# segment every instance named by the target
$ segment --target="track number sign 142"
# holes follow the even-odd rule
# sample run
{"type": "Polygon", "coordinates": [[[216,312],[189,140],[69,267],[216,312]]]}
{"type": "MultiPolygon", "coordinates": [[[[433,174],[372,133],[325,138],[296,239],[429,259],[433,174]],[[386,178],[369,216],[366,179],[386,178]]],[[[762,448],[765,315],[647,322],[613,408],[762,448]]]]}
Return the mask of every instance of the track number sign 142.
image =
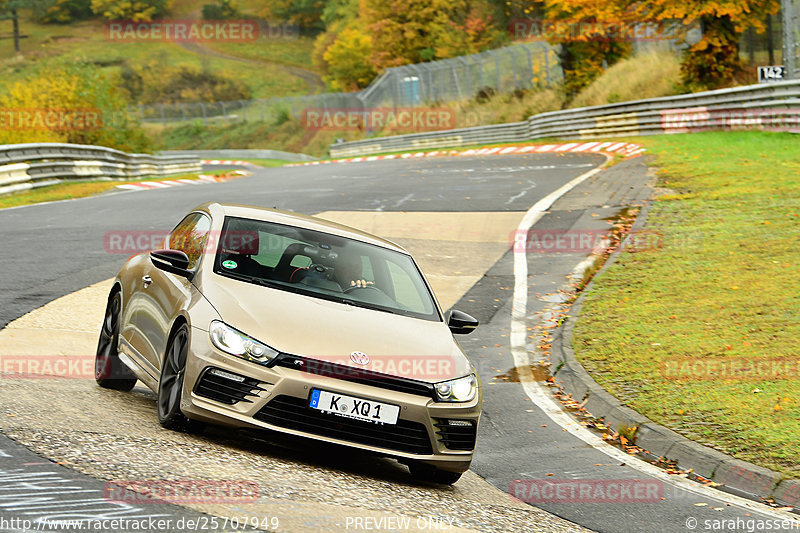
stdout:
{"type": "Polygon", "coordinates": [[[758,67],[758,79],[759,83],[766,83],[784,80],[785,70],[783,66],[765,66],[761,67],[758,67]]]}

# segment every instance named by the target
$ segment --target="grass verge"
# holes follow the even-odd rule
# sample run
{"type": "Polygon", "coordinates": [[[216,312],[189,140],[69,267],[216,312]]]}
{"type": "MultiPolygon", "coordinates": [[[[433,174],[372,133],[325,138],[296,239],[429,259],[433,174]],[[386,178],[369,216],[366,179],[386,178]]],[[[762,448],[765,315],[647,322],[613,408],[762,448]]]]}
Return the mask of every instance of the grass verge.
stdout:
{"type": "Polygon", "coordinates": [[[638,412],[694,440],[740,458],[784,473],[788,477],[800,478],[797,454],[800,444],[800,368],[797,340],[800,336],[800,278],[798,274],[797,249],[800,220],[800,138],[790,134],[755,132],[719,132],[640,139],[657,158],[659,186],[667,189],[650,211],[647,228],[662,235],[660,248],[624,254],[597,279],[583,306],[573,342],[577,357],[600,384],[638,412]]]}
{"type": "Polygon", "coordinates": [[[294,162],[290,161],[279,159],[244,159],[242,160],[262,167],[268,168],[281,167],[294,162]]]}
{"type": "Polygon", "coordinates": [[[62,183],[21,192],[0,196],[0,209],[40,203],[94,196],[115,188],[119,185],[127,183],[138,183],[143,181],[160,180],[191,179],[197,179],[197,174],[187,174],[182,175],[125,181],[107,180],[95,180],[72,183],[62,183]]]}

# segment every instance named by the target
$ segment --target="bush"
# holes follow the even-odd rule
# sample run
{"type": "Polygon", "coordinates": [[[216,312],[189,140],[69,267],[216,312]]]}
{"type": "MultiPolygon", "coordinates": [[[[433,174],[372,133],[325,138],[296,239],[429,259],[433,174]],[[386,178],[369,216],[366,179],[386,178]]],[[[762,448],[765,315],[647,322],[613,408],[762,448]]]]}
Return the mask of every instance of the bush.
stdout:
{"type": "Polygon", "coordinates": [[[42,17],[42,22],[51,23],[68,23],[73,21],[89,19],[93,14],[91,4],[91,0],[57,0],[55,3],[46,8],[44,15],[42,17]]]}
{"type": "Polygon", "coordinates": [[[159,60],[154,60],[146,64],[125,67],[120,74],[120,88],[127,94],[129,101],[142,104],[159,103],[181,103],[227,101],[250,99],[251,94],[247,86],[240,80],[223,72],[217,73],[186,65],[170,66],[159,60]]]}
{"type": "Polygon", "coordinates": [[[116,20],[149,21],[162,16],[167,13],[171,6],[173,0],[132,0],[120,2],[119,0],[91,0],[91,8],[94,13],[100,15],[107,20],[116,20]]]}
{"type": "Polygon", "coordinates": [[[40,65],[26,80],[0,86],[0,122],[4,122],[4,127],[0,128],[0,144],[35,142],[61,142],[100,145],[130,152],[150,151],[151,145],[140,124],[129,117],[126,110],[127,105],[121,93],[112,81],[94,65],[60,62],[51,62],[40,65]]]}
{"type": "Polygon", "coordinates": [[[218,3],[202,5],[202,17],[206,20],[222,20],[239,18],[241,15],[238,5],[234,0],[219,0],[218,3]]]}
{"type": "Polygon", "coordinates": [[[582,90],[588,86],[603,73],[604,69],[615,64],[629,54],[631,49],[630,43],[623,41],[604,41],[573,41],[562,43],[561,54],[561,61],[564,73],[564,88],[567,99],[573,98],[582,90]]]}
{"type": "Polygon", "coordinates": [[[571,103],[570,107],[581,107],[679,94],[678,84],[681,74],[680,58],[673,52],[664,50],[647,52],[623,60],[608,69],[590,85],[578,94],[571,103]]]}

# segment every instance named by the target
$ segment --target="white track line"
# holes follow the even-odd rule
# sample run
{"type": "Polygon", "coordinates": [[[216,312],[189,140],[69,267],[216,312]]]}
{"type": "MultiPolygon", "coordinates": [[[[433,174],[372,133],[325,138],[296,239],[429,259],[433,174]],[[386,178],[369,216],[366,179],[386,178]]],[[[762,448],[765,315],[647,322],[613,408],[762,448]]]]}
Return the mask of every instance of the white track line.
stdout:
{"type": "MultiPolygon", "coordinates": [[[[799,523],[796,515],[783,511],[778,511],[760,503],[726,493],[685,478],[667,474],[664,470],[627,453],[610,444],[578,422],[576,418],[562,409],[553,397],[551,391],[536,382],[531,371],[526,339],[527,335],[526,323],[528,292],[527,280],[528,274],[526,246],[526,238],[529,230],[559,198],[584,181],[602,170],[604,165],[582,174],[540,200],[528,210],[517,228],[514,250],[514,291],[512,303],[510,343],[515,366],[519,370],[521,384],[528,397],[552,420],[571,434],[617,461],[622,462],[643,473],[674,487],[703,497],[716,499],[744,509],[799,523]]],[[[611,160],[611,156],[606,155],[606,164],[611,160]]]]}

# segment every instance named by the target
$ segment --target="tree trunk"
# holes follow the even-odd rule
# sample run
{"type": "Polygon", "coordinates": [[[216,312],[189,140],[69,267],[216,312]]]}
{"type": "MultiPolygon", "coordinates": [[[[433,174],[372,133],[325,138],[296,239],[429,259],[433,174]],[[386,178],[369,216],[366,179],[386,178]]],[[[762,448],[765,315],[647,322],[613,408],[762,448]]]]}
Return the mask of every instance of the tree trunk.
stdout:
{"type": "Polygon", "coordinates": [[[772,23],[772,15],[767,15],[766,23],[767,29],[767,42],[769,58],[769,66],[775,65],[774,52],[773,30],[772,23]]]}
{"type": "Polygon", "coordinates": [[[16,9],[11,8],[11,11],[13,27],[14,49],[16,54],[20,52],[20,39],[19,28],[18,17],[16,9]]]}

